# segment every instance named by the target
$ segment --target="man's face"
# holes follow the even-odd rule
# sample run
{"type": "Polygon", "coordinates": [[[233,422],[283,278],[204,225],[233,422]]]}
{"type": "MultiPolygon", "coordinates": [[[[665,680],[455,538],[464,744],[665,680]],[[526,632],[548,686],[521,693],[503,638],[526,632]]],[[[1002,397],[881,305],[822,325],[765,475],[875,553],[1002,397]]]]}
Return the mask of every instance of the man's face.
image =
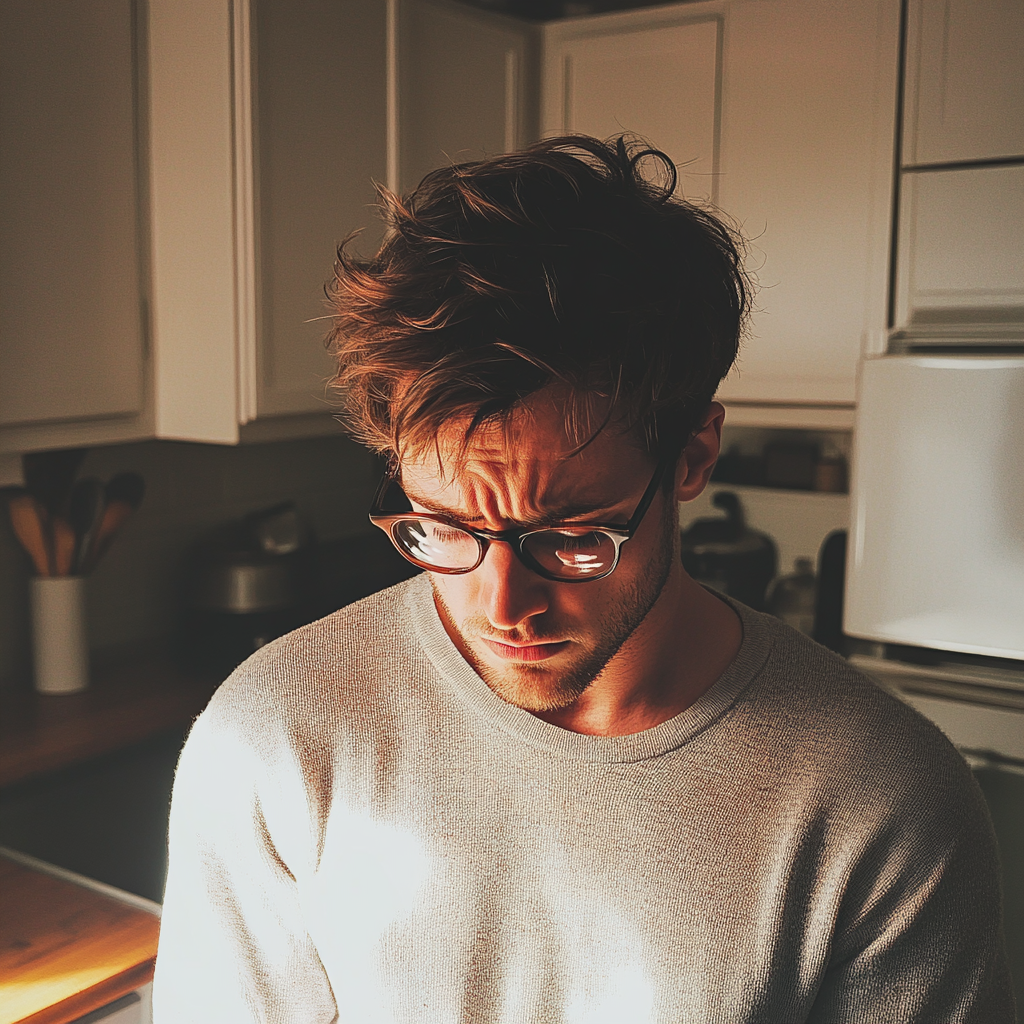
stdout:
{"type": "MultiPolygon", "coordinates": [[[[623,545],[619,564],[610,576],[587,583],[560,583],[544,579],[522,564],[508,544],[491,543],[480,567],[463,575],[430,574],[443,623],[461,652],[494,691],[510,703],[538,713],[572,705],[631,636],[657,600],[678,559],[676,502],[660,488],[635,536],[623,545]]],[[[463,459],[444,459],[465,426],[454,423],[450,435],[439,438],[438,451],[428,450],[402,462],[402,484],[416,510],[446,513],[468,526],[493,530],[568,521],[626,523],[654,473],[655,460],[611,427],[605,430],[579,454],[569,455],[575,444],[566,434],[563,409],[555,395],[543,394],[529,402],[510,430],[486,429],[476,432],[463,459]]]]}

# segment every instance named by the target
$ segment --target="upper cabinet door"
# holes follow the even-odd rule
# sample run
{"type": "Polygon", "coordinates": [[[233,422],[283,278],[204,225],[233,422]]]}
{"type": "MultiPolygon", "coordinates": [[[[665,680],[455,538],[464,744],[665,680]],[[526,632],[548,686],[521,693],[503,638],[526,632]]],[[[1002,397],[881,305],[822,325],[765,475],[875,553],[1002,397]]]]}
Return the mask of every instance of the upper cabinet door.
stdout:
{"type": "Polygon", "coordinates": [[[721,16],[676,9],[671,21],[653,11],[656,24],[647,24],[635,15],[565,22],[552,25],[545,36],[542,122],[546,133],[579,132],[605,139],[626,132],[637,134],[666,152],[677,164],[681,194],[713,201],[717,196],[717,177],[719,158],[721,16]]]}
{"type": "Polygon", "coordinates": [[[735,402],[800,404],[855,403],[857,365],[865,343],[884,337],[886,325],[898,54],[899,0],[774,0],[745,0],[727,6],[724,46],[721,175],[718,203],[750,239],[748,266],[759,284],[750,334],[735,369],[723,384],[721,398],[735,402]]]}
{"type": "Polygon", "coordinates": [[[397,71],[398,127],[395,138],[398,187],[402,192],[414,188],[427,172],[445,164],[478,159],[515,150],[537,138],[536,32],[527,24],[440,0],[398,0],[397,71]]]}
{"type": "Polygon", "coordinates": [[[375,207],[375,182],[383,182],[386,174],[385,85],[385,5],[379,2],[324,0],[253,0],[253,38],[255,92],[254,115],[255,125],[258,292],[256,416],[323,412],[329,407],[325,384],[334,371],[333,361],[321,343],[327,331],[324,284],[330,280],[337,245],[351,232],[361,231],[355,250],[374,253],[383,233],[375,207]]]}
{"type": "Polygon", "coordinates": [[[372,250],[379,235],[373,210],[374,184],[385,177],[386,18],[384,2],[305,0],[149,0],[150,179],[157,437],[232,443],[238,441],[242,424],[289,415],[322,412],[325,430],[332,430],[325,388],[332,366],[320,342],[326,331],[323,294],[338,243],[354,229],[371,226],[363,246],[372,250]]]}
{"type": "Polygon", "coordinates": [[[128,0],[6,0],[0,6],[0,423],[2,446],[15,449],[123,439],[143,432],[138,420],[146,403],[146,362],[139,266],[136,154],[135,4],[128,0]]]}
{"type": "Polygon", "coordinates": [[[915,165],[997,159],[1024,155],[1024,4],[1019,0],[910,0],[908,14],[906,111],[903,144],[903,164],[915,165]]]}
{"type": "MultiPolygon", "coordinates": [[[[148,0],[149,175],[156,436],[176,439],[233,443],[238,440],[240,355],[244,335],[251,335],[253,317],[244,315],[254,301],[242,284],[253,276],[243,274],[253,258],[251,218],[251,159],[241,162],[238,175],[248,181],[248,194],[236,186],[236,135],[250,126],[244,108],[236,122],[233,113],[236,98],[249,97],[242,78],[240,96],[236,96],[232,46],[232,14],[229,0],[148,0]]],[[[243,157],[248,153],[244,145],[237,147],[243,157]]]]}

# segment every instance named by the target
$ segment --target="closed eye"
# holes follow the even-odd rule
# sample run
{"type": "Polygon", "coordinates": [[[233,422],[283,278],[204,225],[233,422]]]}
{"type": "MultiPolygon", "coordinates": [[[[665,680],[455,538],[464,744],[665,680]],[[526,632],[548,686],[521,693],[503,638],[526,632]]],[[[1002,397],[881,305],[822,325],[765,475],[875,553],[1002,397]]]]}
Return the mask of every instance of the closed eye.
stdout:
{"type": "Polygon", "coordinates": [[[458,529],[437,524],[431,524],[427,532],[431,540],[442,543],[465,541],[469,535],[463,531],[458,529]]]}

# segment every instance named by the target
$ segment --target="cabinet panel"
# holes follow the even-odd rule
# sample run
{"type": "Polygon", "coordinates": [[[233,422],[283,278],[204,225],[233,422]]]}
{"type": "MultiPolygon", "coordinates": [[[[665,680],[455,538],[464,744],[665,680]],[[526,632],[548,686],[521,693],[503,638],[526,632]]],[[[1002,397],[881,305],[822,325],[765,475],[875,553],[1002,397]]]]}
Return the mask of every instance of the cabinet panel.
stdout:
{"type": "Polygon", "coordinates": [[[898,41],[897,0],[845,0],[824,4],[811,0],[779,0],[773,3],[743,2],[728,6],[725,24],[720,205],[750,239],[750,267],[759,284],[751,335],[721,393],[726,400],[751,402],[854,403],[857,364],[865,336],[885,330],[898,41]]]}
{"type": "Polygon", "coordinates": [[[152,237],[153,319],[156,397],[156,435],[166,438],[234,443],[238,439],[236,262],[235,253],[235,147],[233,130],[232,13],[227,0],[149,0],[148,61],[149,65],[150,209],[152,237]]]}
{"type": "Polygon", "coordinates": [[[546,59],[546,93],[552,100],[547,107],[558,114],[556,122],[544,125],[548,131],[583,132],[604,139],[626,131],[638,134],[666,152],[679,166],[681,192],[689,196],[708,199],[715,198],[718,160],[720,18],[705,18],[644,29],[611,31],[606,27],[587,30],[586,23],[568,26],[552,41],[546,59]]]}
{"type": "Polygon", "coordinates": [[[257,365],[257,414],[262,416],[325,411],[325,384],[334,366],[321,341],[327,330],[323,285],[330,277],[336,247],[351,230],[367,228],[356,247],[372,253],[381,238],[380,222],[373,207],[376,197],[374,182],[385,180],[385,7],[382,3],[318,0],[257,0],[253,7],[253,43],[257,95],[253,112],[256,120],[259,294],[257,365]]]}
{"type": "Polygon", "coordinates": [[[906,117],[903,147],[906,165],[1024,156],[1024,5],[1018,0],[911,0],[909,11],[906,117]]]}
{"type": "MultiPolygon", "coordinates": [[[[81,418],[131,417],[141,412],[145,401],[144,344],[138,262],[136,168],[134,30],[135,11],[132,0],[6,0],[0,7],[0,388],[0,426],[59,423],[81,418]]],[[[68,438],[52,435],[53,444],[68,443],[68,438]]]]}
{"type": "Polygon", "coordinates": [[[940,325],[973,325],[1024,324],[1024,165],[903,174],[898,245],[896,328],[911,331],[931,330],[940,325]]]}
{"type": "Polygon", "coordinates": [[[385,6],[377,2],[309,0],[286,4],[247,0],[151,0],[149,25],[151,194],[157,437],[236,444],[242,425],[254,421],[261,439],[294,435],[295,415],[322,412],[322,433],[335,432],[323,388],[332,366],[320,343],[325,331],[322,292],[338,242],[353,228],[374,224],[372,181],[385,175],[385,6]]]}
{"type": "Polygon", "coordinates": [[[460,5],[416,0],[400,0],[398,33],[399,185],[403,191],[414,187],[428,171],[451,162],[460,162],[516,150],[537,137],[535,32],[528,25],[492,15],[481,15],[460,5]]]}

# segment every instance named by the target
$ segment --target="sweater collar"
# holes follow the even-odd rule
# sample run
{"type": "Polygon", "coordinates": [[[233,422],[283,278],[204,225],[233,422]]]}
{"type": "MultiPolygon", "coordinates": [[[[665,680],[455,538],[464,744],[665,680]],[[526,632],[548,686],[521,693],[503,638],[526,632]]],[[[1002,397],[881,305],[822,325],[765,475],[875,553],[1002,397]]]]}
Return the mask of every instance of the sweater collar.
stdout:
{"type": "Polygon", "coordinates": [[[548,723],[498,697],[462,656],[449,637],[438,616],[428,575],[424,573],[405,584],[404,600],[416,636],[427,657],[456,696],[496,726],[530,744],[569,759],[602,762],[633,762],[655,757],[682,746],[721,717],[763,667],[771,646],[771,636],[762,614],[725,597],[741,619],[743,638],[735,659],[716,682],[690,707],[655,727],[632,734],[609,737],[582,734],[548,723]]]}

